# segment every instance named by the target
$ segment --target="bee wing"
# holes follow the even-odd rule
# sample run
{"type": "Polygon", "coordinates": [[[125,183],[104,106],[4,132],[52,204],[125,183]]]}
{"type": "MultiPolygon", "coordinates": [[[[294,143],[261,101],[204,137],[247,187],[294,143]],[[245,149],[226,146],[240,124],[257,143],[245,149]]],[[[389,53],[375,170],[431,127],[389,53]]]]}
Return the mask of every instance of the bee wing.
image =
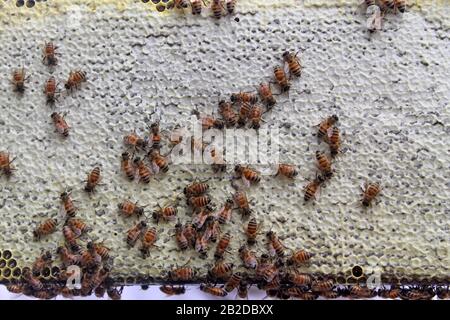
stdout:
{"type": "Polygon", "coordinates": [[[153,161],[152,160],[151,166],[151,170],[152,170],[154,174],[158,174],[160,170],[159,166],[153,161]]]}
{"type": "Polygon", "coordinates": [[[243,176],[242,175],[242,180],[245,186],[248,188],[250,187],[250,181],[243,176]]]}
{"type": "Polygon", "coordinates": [[[269,242],[268,247],[269,255],[273,257],[274,256],[276,255],[276,252],[272,244],[270,243],[269,242]]]}

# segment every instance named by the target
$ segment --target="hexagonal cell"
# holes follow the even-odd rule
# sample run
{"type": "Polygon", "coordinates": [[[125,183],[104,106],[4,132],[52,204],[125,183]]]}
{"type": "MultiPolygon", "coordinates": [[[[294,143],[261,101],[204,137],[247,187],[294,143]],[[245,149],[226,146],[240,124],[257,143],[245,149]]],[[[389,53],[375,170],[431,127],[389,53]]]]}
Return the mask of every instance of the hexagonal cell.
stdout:
{"type": "Polygon", "coordinates": [[[16,267],[17,265],[17,261],[14,259],[10,259],[9,261],[8,259],[7,266],[12,269],[16,267]]]}
{"type": "Polygon", "coordinates": [[[3,269],[2,274],[4,278],[9,278],[11,276],[12,272],[10,268],[7,267],[3,269]]]}
{"type": "Polygon", "coordinates": [[[353,277],[358,278],[362,276],[364,272],[362,267],[358,265],[357,265],[353,267],[351,271],[353,277]]]}
{"type": "Polygon", "coordinates": [[[12,256],[12,254],[10,250],[4,250],[2,253],[2,258],[6,260],[10,259],[12,256]]]}
{"type": "Polygon", "coordinates": [[[14,268],[12,272],[13,277],[18,278],[22,277],[21,276],[21,268],[17,267],[18,268],[14,268]]]}
{"type": "Polygon", "coordinates": [[[4,259],[0,259],[0,269],[5,267],[7,265],[7,261],[4,259]]]}

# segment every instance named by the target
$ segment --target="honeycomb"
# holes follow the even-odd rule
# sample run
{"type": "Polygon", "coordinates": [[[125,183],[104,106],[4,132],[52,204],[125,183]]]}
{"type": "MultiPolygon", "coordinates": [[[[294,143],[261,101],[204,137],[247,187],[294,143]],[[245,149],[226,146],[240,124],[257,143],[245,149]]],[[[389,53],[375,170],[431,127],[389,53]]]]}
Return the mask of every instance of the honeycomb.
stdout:
{"type": "MultiPolygon", "coordinates": [[[[157,1],[44,1],[32,8],[22,8],[11,2],[0,3],[0,42],[5,44],[1,52],[0,103],[0,150],[7,150],[16,158],[14,175],[10,180],[0,177],[0,271],[0,281],[20,277],[20,267],[30,266],[42,250],[54,251],[63,241],[60,231],[35,242],[32,233],[37,223],[60,214],[60,192],[70,186],[79,208],[78,215],[93,228],[90,238],[105,242],[114,256],[113,274],[118,284],[165,282],[168,270],[187,262],[203,276],[213,264],[213,245],[206,261],[193,251],[179,253],[173,235],[174,223],[158,223],[158,250],[152,250],[148,259],[142,259],[137,248],[128,249],[124,239],[126,231],[137,222],[119,215],[116,204],[128,198],[148,206],[147,212],[172,199],[190,182],[209,178],[213,202],[221,206],[233,191],[229,181],[234,164],[223,174],[213,174],[208,165],[172,164],[168,173],[145,185],[128,182],[120,169],[120,154],[125,150],[121,138],[135,129],[141,134],[147,132],[147,124],[158,117],[162,129],[193,126],[197,120],[191,115],[194,107],[207,115],[216,112],[217,102],[238,91],[252,91],[259,82],[269,80],[274,66],[282,63],[281,56],[285,50],[298,51],[304,68],[302,78],[293,81],[289,95],[279,95],[274,110],[265,114],[262,129],[279,130],[273,143],[279,147],[281,161],[297,164],[300,174],[293,182],[264,175],[260,184],[247,190],[255,216],[263,225],[263,233],[270,230],[277,233],[287,248],[309,250],[317,255],[301,271],[333,276],[338,283],[363,281],[376,275],[383,281],[413,281],[417,279],[435,279],[448,283],[450,267],[449,246],[449,141],[442,138],[449,134],[449,64],[446,56],[449,36],[448,3],[415,1],[402,17],[387,16],[381,31],[371,34],[366,31],[364,15],[355,13],[358,1],[272,1],[252,0],[239,2],[237,17],[224,17],[217,22],[206,9],[200,17],[177,10],[154,11],[157,1]],[[317,142],[315,125],[330,114],[337,114],[343,138],[343,152],[334,165],[336,173],[313,203],[303,204],[303,187],[315,174],[314,153],[327,147],[317,142]],[[74,68],[87,71],[88,80],[80,90],[57,101],[55,110],[66,113],[72,135],[65,141],[55,134],[42,90],[45,80],[52,74],[62,84],[74,68]],[[364,209],[359,205],[361,184],[368,180],[380,181],[383,193],[372,207],[364,209]],[[100,165],[104,175],[104,183],[91,198],[82,191],[82,182],[94,165],[100,165]],[[11,71],[23,66],[31,76],[23,98],[14,93],[9,82],[11,71]],[[42,45],[50,40],[58,45],[59,64],[52,70],[42,64],[42,45]]],[[[228,262],[241,266],[237,251],[245,239],[240,215],[234,212],[232,221],[221,230],[233,234],[228,262]]],[[[188,208],[181,203],[177,215],[183,223],[189,220],[188,208]]],[[[267,248],[262,233],[254,250],[261,254],[267,248]]]]}

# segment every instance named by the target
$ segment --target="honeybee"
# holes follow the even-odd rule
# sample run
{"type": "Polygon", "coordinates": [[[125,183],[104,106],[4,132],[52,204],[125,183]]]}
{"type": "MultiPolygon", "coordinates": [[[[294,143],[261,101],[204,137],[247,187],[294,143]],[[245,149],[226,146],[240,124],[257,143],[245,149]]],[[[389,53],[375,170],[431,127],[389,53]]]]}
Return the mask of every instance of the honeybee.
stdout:
{"type": "Polygon", "coordinates": [[[242,276],[239,272],[236,272],[232,274],[232,275],[225,284],[224,286],[224,290],[229,293],[239,286],[240,283],[243,277],[242,276]]]}
{"type": "Polygon", "coordinates": [[[314,292],[323,292],[330,291],[332,290],[334,286],[334,282],[331,280],[322,280],[320,281],[315,281],[312,283],[311,290],[314,292]]]}
{"type": "Polygon", "coordinates": [[[316,151],[315,155],[318,169],[322,172],[324,177],[328,179],[332,177],[333,173],[333,171],[331,165],[331,161],[323,152],[317,151],[316,151]]]}
{"type": "Polygon", "coordinates": [[[26,268],[22,273],[22,276],[23,278],[32,289],[38,291],[42,290],[44,288],[43,284],[38,278],[34,277],[30,269],[26,268]]]}
{"type": "Polygon", "coordinates": [[[172,206],[159,207],[159,205],[158,204],[159,209],[153,212],[152,216],[156,221],[158,223],[160,219],[166,222],[173,221],[176,219],[177,211],[178,213],[177,208],[176,208],[172,206]]]}
{"type": "Polygon", "coordinates": [[[201,0],[190,0],[190,2],[193,16],[194,15],[200,15],[202,10],[202,4],[201,0]]]}
{"type": "Polygon", "coordinates": [[[25,86],[25,81],[30,78],[28,77],[30,76],[26,77],[26,73],[24,68],[20,68],[22,69],[16,70],[14,71],[12,75],[12,83],[14,87],[14,91],[21,93],[23,93],[26,87],[25,86]]]}
{"type": "Polygon", "coordinates": [[[406,0],[380,0],[380,2],[382,6],[383,9],[386,10],[388,9],[397,12],[397,10],[402,13],[404,13],[406,10],[406,0]]]}
{"type": "Polygon", "coordinates": [[[223,129],[225,125],[225,122],[221,119],[217,119],[211,116],[206,116],[201,118],[202,128],[203,131],[210,130],[208,129],[214,128],[219,129],[223,129]]]}
{"type": "Polygon", "coordinates": [[[362,188],[363,193],[362,204],[363,206],[368,207],[377,195],[380,193],[381,189],[380,185],[377,183],[367,183],[367,181],[364,185],[364,188],[362,188]]]}
{"type": "Polygon", "coordinates": [[[224,253],[226,252],[231,240],[231,236],[229,232],[227,232],[221,237],[218,243],[214,254],[214,258],[217,260],[223,259],[224,253]]]}
{"type": "Polygon", "coordinates": [[[234,205],[234,201],[231,199],[227,199],[224,205],[218,212],[216,216],[217,219],[220,224],[224,224],[230,221],[231,220],[232,210],[234,205]]]}
{"type": "Polygon", "coordinates": [[[258,88],[258,92],[262,102],[270,109],[276,104],[276,101],[272,92],[270,85],[270,83],[260,83],[258,88]]]}
{"type": "Polygon", "coordinates": [[[48,65],[50,66],[54,66],[57,64],[57,60],[56,56],[57,52],[56,53],[57,46],[56,46],[51,42],[46,42],[43,49],[43,57],[42,61],[48,65]]]}
{"type": "Polygon", "coordinates": [[[56,231],[57,221],[57,219],[51,218],[44,221],[40,224],[36,228],[33,233],[35,240],[39,240],[42,237],[50,234],[56,231]]]}
{"type": "Polygon", "coordinates": [[[205,259],[207,258],[207,254],[209,237],[207,233],[202,234],[204,235],[198,234],[197,236],[195,244],[195,251],[199,253],[200,253],[200,257],[203,259],[205,259]]]}
{"type": "Polygon", "coordinates": [[[143,234],[142,240],[142,244],[140,250],[144,258],[148,257],[150,248],[153,246],[157,239],[157,231],[155,227],[153,227],[149,229],[143,234]]]}
{"type": "Polygon", "coordinates": [[[224,297],[228,294],[223,288],[215,287],[210,286],[202,283],[201,285],[200,283],[200,290],[207,293],[215,296],[224,297]]]}
{"type": "Polygon", "coordinates": [[[241,177],[244,183],[248,186],[252,183],[256,184],[260,182],[261,178],[260,174],[255,170],[248,167],[245,167],[241,165],[236,165],[234,169],[237,178],[241,177]]]}
{"type": "Polygon", "coordinates": [[[242,215],[245,217],[250,215],[251,214],[251,210],[249,204],[246,193],[243,191],[239,190],[234,194],[233,198],[237,206],[240,210],[242,215]]]}
{"type": "Polygon", "coordinates": [[[279,164],[278,166],[278,170],[275,176],[277,176],[281,175],[291,179],[293,179],[298,175],[298,171],[295,165],[289,164],[279,164]]]}
{"type": "Polygon", "coordinates": [[[129,153],[127,152],[123,152],[125,153],[122,153],[121,167],[127,177],[130,181],[134,180],[136,172],[135,173],[135,168],[133,162],[131,161],[131,157],[129,153]]]}
{"type": "Polygon", "coordinates": [[[148,154],[149,159],[152,163],[152,168],[155,173],[157,173],[160,171],[164,173],[167,173],[169,169],[168,163],[165,157],[160,154],[158,150],[151,150],[148,154]]]}
{"type": "Polygon", "coordinates": [[[218,221],[218,220],[213,217],[211,217],[211,218],[207,224],[207,227],[205,231],[208,235],[209,240],[215,243],[217,240],[218,236],[220,233],[220,225],[218,221]]]}
{"type": "Polygon", "coordinates": [[[68,266],[72,265],[76,265],[80,264],[81,260],[81,256],[79,255],[70,253],[70,252],[66,247],[62,246],[61,246],[57,248],[57,251],[56,251],[60,258],[63,263],[63,266],[67,267],[68,266]]]}
{"type": "Polygon", "coordinates": [[[211,6],[211,10],[213,14],[213,15],[216,19],[220,19],[222,17],[223,13],[223,9],[222,0],[212,0],[211,6]]]}
{"type": "Polygon", "coordinates": [[[141,221],[132,228],[127,231],[127,236],[126,241],[129,247],[134,247],[134,246],[139,238],[140,238],[142,233],[147,227],[147,225],[145,221],[141,221]]]}
{"type": "Polygon", "coordinates": [[[109,256],[110,248],[106,247],[103,242],[99,242],[101,243],[94,243],[94,246],[97,253],[102,259],[102,261],[106,261],[109,259],[110,255],[109,256]]]}
{"type": "Polygon", "coordinates": [[[159,287],[160,291],[170,296],[173,295],[181,295],[185,293],[186,291],[186,290],[185,286],[182,286],[164,285],[159,287]]]}
{"type": "Polygon", "coordinates": [[[75,87],[77,89],[80,87],[81,83],[86,81],[86,72],[78,70],[76,70],[70,72],[67,82],[65,84],[65,88],[72,91],[75,87]]]}
{"type": "Polygon", "coordinates": [[[245,245],[244,245],[240,247],[239,251],[239,255],[244,264],[245,267],[251,269],[256,269],[256,268],[258,264],[257,259],[254,253],[249,250],[245,245]]]}
{"type": "Polygon", "coordinates": [[[233,104],[250,104],[252,105],[258,102],[258,96],[255,94],[248,92],[238,92],[240,93],[235,93],[231,95],[230,99],[233,104]]]}
{"type": "Polygon", "coordinates": [[[123,141],[126,146],[133,147],[134,149],[138,148],[141,149],[145,149],[148,145],[148,140],[140,137],[135,133],[137,132],[132,132],[124,137],[123,140],[123,141]]]}
{"type": "Polygon", "coordinates": [[[240,106],[238,114],[238,120],[237,122],[239,126],[244,126],[246,123],[250,113],[252,107],[247,103],[241,103],[240,106]]]}
{"type": "Polygon", "coordinates": [[[91,193],[95,192],[95,188],[99,183],[101,179],[101,171],[100,167],[97,166],[89,173],[87,178],[86,183],[84,190],[89,193],[91,193]]]}
{"type": "Polygon", "coordinates": [[[65,138],[67,138],[69,135],[69,130],[70,128],[67,123],[65,119],[65,114],[60,114],[56,112],[53,112],[51,115],[55,128],[55,132],[57,132],[60,134],[65,138]]]}
{"type": "Polygon", "coordinates": [[[201,208],[200,210],[194,218],[192,222],[192,225],[198,230],[200,230],[203,226],[208,218],[209,218],[211,214],[211,210],[210,210],[207,208],[201,208]]]}
{"type": "Polygon", "coordinates": [[[274,263],[270,263],[266,262],[266,257],[265,256],[259,263],[256,269],[256,276],[260,278],[267,283],[271,282],[278,277],[279,273],[279,269],[282,265],[282,262],[279,260],[274,263]]]}
{"type": "Polygon", "coordinates": [[[73,201],[70,195],[72,194],[70,192],[64,191],[60,196],[66,216],[71,218],[75,217],[77,208],[74,206],[73,201]]]}
{"type": "Polygon", "coordinates": [[[281,92],[285,92],[289,91],[291,86],[290,82],[289,82],[286,74],[282,67],[278,66],[277,66],[275,67],[274,68],[274,76],[276,81],[280,87],[281,91],[281,92]]]}
{"type": "Polygon", "coordinates": [[[225,122],[227,128],[229,128],[235,126],[238,120],[238,116],[230,103],[226,102],[222,99],[219,103],[219,114],[221,115],[225,122]]]}
{"type": "Polygon", "coordinates": [[[259,129],[261,124],[263,112],[260,106],[258,105],[254,105],[250,111],[249,117],[250,123],[250,127],[256,130],[258,130],[259,129]]]}
{"type": "Polygon", "coordinates": [[[226,263],[222,261],[218,261],[220,262],[216,262],[214,266],[208,271],[208,276],[213,279],[223,279],[228,278],[228,276],[232,273],[234,265],[233,263],[226,263]]]}
{"type": "Polygon", "coordinates": [[[206,206],[211,203],[211,200],[209,196],[207,195],[203,195],[199,196],[193,196],[187,199],[189,200],[187,201],[189,205],[195,208],[202,208],[206,206]]]}
{"type": "Polygon", "coordinates": [[[123,291],[123,286],[119,289],[115,287],[108,287],[106,291],[108,296],[111,300],[121,300],[121,296],[123,291]]]}
{"type": "Polygon", "coordinates": [[[295,54],[295,55],[287,51],[282,54],[284,60],[288,65],[289,70],[291,75],[293,75],[297,77],[300,77],[302,72],[302,67],[297,57],[298,53],[295,54]]]}
{"type": "Polygon", "coordinates": [[[33,275],[39,275],[45,268],[49,268],[51,266],[52,262],[52,254],[48,251],[45,252],[38,257],[37,257],[32,266],[32,271],[33,275]]]}
{"type": "Polygon", "coordinates": [[[47,99],[46,102],[47,104],[51,104],[55,103],[56,99],[56,95],[57,85],[55,78],[56,77],[51,76],[46,82],[44,88],[44,94],[45,94],[47,99]]]}
{"type": "Polygon", "coordinates": [[[375,296],[375,291],[370,289],[366,287],[362,287],[358,285],[354,285],[350,290],[350,294],[355,297],[360,298],[370,298],[375,296]]]}
{"type": "Polygon", "coordinates": [[[189,0],[174,0],[174,6],[178,9],[184,9],[188,7],[189,5],[189,0]]]}
{"type": "Polygon", "coordinates": [[[226,164],[224,159],[223,158],[223,152],[217,152],[215,148],[212,148],[210,152],[211,160],[212,160],[212,164],[211,164],[213,172],[217,173],[218,172],[224,172],[226,169],[226,164]]]}
{"type": "Polygon", "coordinates": [[[190,246],[193,247],[194,247],[197,235],[197,231],[195,225],[193,224],[186,224],[183,229],[183,234],[186,238],[187,239],[190,246]]]}
{"type": "Polygon", "coordinates": [[[310,181],[303,189],[305,193],[304,196],[304,201],[306,202],[312,199],[315,199],[315,195],[320,186],[325,180],[322,176],[318,175],[313,181],[310,181]]]}
{"type": "Polygon", "coordinates": [[[199,196],[205,194],[209,189],[209,185],[205,182],[195,182],[185,187],[183,191],[186,196],[199,196]]]}
{"type": "Polygon", "coordinates": [[[86,233],[92,231],[92,228],[87,225],[83,220],[74,218],[69,218],[66,223],[78,237],[84,233],[86,233]]]}
{"type": "Polygon", "coordinates": [[[143,160],[142,160],[138,157],[137,156],[134,160],[134,164],[136,165],[138,174],[139,176],[139,181],[147,184],[149,183],[152,175],[152,171],[150,170],[148,166],[146,166],[143,160]]]}
{"type": "Polygon", "coordinates": [[[294,273],[289,273],[288,276],[288,281],[297,286],[304,286],[308,285],[312,283],[312,278],[310,275],[306,274],[300,274],[296,272],[294,273]]]}
{"type": "Polygon", "coordinates": [[[160,131],[159,122],[155,122],[150,125],[151,135],[152,146],[151,147],[152,149],[159,150],[161,146],[160,141],[161,143],[161,136],[160,131]]]}
{"type": "Polygon", "coordinates": [[[17,158],[12,158],[14,159],[10,160],[10,155],[8,152],[4,151],[0,151],[0,170],[2,170],[2,173],[6,175],[7,179],[8,178],[13,174],[11,173],[15,170],[11,165],[11,163],[17,158]]]}
{"type": "Polygon", "coordinates": [[[77,239],[79,237],[69,226],[65,225],[64,227],[63,225],[63,234],[66,244],[70,247],[76,245],[77,239]]]}
{"type": "Polygon", "coordinates": [[[102,261],[102,259],[95,249],[95,246],[93,242],[89,242],[87,245],[87,250],[84,251],[81,256],[81,266],[90,270],[99,267],[102,261]]]}
{"type": "Polygon", "coordinates": [[[236,7],[237,1],[238,0],[228,0],[226,3],[226,7],[228,14],[232,15],[233,13],[234,15],[236,7]]]}
{"type": "Polygon", "coordinates": [[[321,296],[328,299],[336,299],[340,296],[338,292],[336,291],[324,291],[326,292],[321,292],[321,296]]]}
{"type": "Polygon", "coordinates": [[[294,251],[290,257],[288,258],[287,263],[289,265],[300,265],[307,262],[313,257],[316,255],[308,252],[304,250],[296,250],[298,251],[294,251]]]}
{"type": "Polygon", "coordinates": [[[10,292],[16,294],[22,294],[24,292],[25,286],[24,284],[10,284],[5,286],[9,293],[10,292]]]}
{"type": "Polygon", "coordinates": [[[181,223],[179,221],[175,226],[175,237],[178,247],[183,251],[187,249],[189,245],[189,243],[185,235],[184,234],[184,229],[181,223]]]}
{"type": "Polygon", "coordinates": [[[247,239],[247,244],[252,245],[254,245],[256,242],[256,237],[262,225],[263,224],[258,224],[255,218],[254,217],[248,222],[247,227],[246,229],[245,227],[245,232],[247,239]]]}
{"type": "Polygon", "coordinates": [[[317,135],[319,139],[323,139],[328,137],[328,131],[339,119],[337,115],[333,115],[329,117],[328,117],[321,122],[318,126],[318,133],[317,135]]]}
{"type": "Polygon", "coordinates": [[[336,127],[334,127],[331,135],[328,139],[329,149],[330,147],[330,153],[332,157],[334,157],[338,154],[340,150],[341,142],[339,131],[340,130],[336,127]]]}
{"type": "Polygon", "coordinates": [[[170,280],[175,281],[184,281],[182,282],[188,281],[192,281],[196,274],[196,273],[191,267],[187,267],[186,266],[178,268],[171,270],[168,274],[170,280]]]}
{"type": "Polygon", "coordinates": [[[283,257],[284,255],[284,249],[285,247],[281,242],[277,236],[273,231],[269,231],[266,235],[269,241],[269,245],[271,250],[274,253],[279,257],[283,257]]]}
{"type": "Polygon", "coordinates": [[[130,217],[134,215],[139,218],[140,217],[144,214],[144,212],[145,206],[138,206],[137,202],[134,203],[128,200],[126,200],[123,202],[118,204],[118,208],[123,215],[127,217],[130,217]]]}

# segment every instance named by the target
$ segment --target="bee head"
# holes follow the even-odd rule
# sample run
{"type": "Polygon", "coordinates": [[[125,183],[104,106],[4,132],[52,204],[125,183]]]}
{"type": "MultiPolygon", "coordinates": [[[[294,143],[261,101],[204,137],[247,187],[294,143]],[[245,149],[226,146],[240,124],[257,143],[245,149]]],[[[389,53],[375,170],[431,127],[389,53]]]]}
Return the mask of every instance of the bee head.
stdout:
{"type": "Polygon", "coordinates": [[[68,90],[72,87],[71,86],[68,82],[66,83],[65,83],[64,87],[66,87],[64,88],[68,90]]]}
{"type": "Polygon", "coordinates": [[[332,115],[332,117],[331,117],[334,122],[337,122],[339,119],[337,115],[332,115]]]}
{"type": "Polygon", "coordinates": [[[369,201],[365,199],[362,201],[362,205],[365,207],[368,207],[369,205],[369,201]]]}
{"type": "Polygon", "coordinates": [[[226,101],[224,100],[220,100],[219,103],[219,108],[223,108],[226,103],[226,101]]]}
{"type": "Polygon", "coordinates": [[[58,116],[58,113],[57,112],[53,112],[51,115],[52,120],[53,119],[58,116]]]}
{"type": "Polygon", "coordinates": [[[152,214],[152,218],[156,221],[159,221],[159,218],[160,216],[158,211],[154,211],[152,214]]]}
{"type": "Polygon", "coordinates": [[[273,231],[268,231],[266,234],[266,236],[270,239],[274,237],[275,235],[273,231]]]}
{"type": "Polygon", "coordinates": [[[94,243],[91,241],[90,240],[87,244],[87,248],[88,250],[92,250],[96,247],[94,247],[94,243]]]}
{"type": "Polygon", "coordinates": [[[52,255],[50,251],[46,251],[43,256],[44,259],[47,260],[47,261],[52,259],[52,255]]]}
{"type": "Polygon", "coordinates": [[[242,245],[239,249],[238,251],[239,253],[243,251],[244,249],[245,251],[245,245],[242,245]]]}
{"type": "Polygon", "coordinates": [[[252,126],[253,129],[258,130],[260,128],[260,124],[255,122],[252,126]]]}
{"type": "Polygon", "coordinates": [[[239,99],[239,94],[232,94],[230,97],[231,102],[236,103],[239,99]]]}
{"type": "Polygon", "coordinates": [[[145,221],[141,221],[139,224],[140,229],[141,228],[143,228],[147,227],[147,223],[145,221]]]}
{"type": "Polygon", "coordinates": [[[282,55],[282,56],[285,60],[289,58],[290,56],[290,55],[289,51],[285,51],[282,55]]]}
{"type": "Polygon", "coordinates": [[[218,120],[215,120],[214,127],[217,129],[223,129],[225,125],[224,121],[220,119],[216,119],[218,120]]]}
{"type": "Polygon", "coordinates": [[[122,155],[121,154],[123,160],[128,160],[130,158],[130,154],[127,152],[123,152],[122,155]]]}
{"type": "Polygon", "coordinates": [[[67,198],[69,194],[65,191],[62,193],[61,193],[60,197],[62,200],[67,199],[67,198]]]}
{"type": "Polygon", "coordinates": [[[244,168],[240,165],[236,165],[234,169],[236,171],[234,172],[240,173],[243,169],[244,168]]]}

